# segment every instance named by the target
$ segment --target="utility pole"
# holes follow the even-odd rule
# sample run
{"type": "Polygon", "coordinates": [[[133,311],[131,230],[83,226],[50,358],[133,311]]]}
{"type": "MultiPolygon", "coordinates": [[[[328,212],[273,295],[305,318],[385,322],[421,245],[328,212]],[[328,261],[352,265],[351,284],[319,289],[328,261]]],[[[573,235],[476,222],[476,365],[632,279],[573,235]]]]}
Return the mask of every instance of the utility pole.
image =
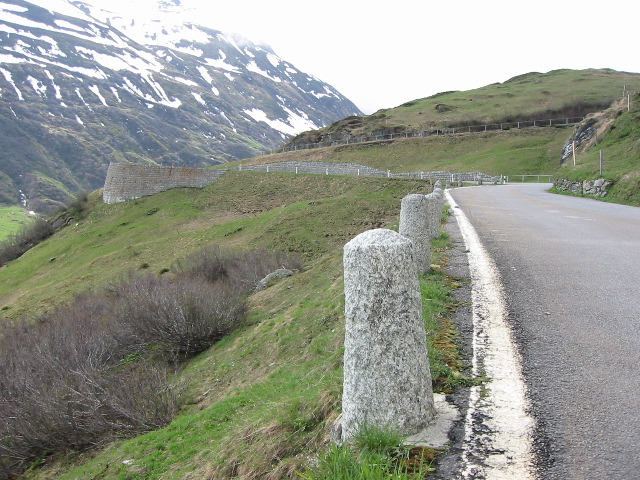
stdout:
{"type": "Polygon", "coordinates": [[[576,165],[576,142],[574,141],[573,140],[572,145],[573,162],[574,168],[576,165]]]}

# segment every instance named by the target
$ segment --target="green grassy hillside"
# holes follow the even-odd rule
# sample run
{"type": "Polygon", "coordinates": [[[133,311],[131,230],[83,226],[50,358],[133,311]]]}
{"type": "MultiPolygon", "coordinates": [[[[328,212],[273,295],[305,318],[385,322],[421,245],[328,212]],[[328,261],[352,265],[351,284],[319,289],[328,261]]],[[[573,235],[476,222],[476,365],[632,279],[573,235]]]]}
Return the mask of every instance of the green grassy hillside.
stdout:
{"type": "Polygon", "coordinates": [[[30,217],[28,213],[24,208],[16,206],[4,206],[0,205],[0,241],[8,236],[17,232],[26,224],[30,221],[30,217]]]}
{"type": "Polygon", "coordinates": [[[271,175],[232,172],[204,190],[176,189],[134,201],[110,205],[103,204],[98,191],[91,196],[89,212],[86,217],[72,224],[4,268],[0,269],[0,302],[2,318],[11,318],[44,310],[56,303],[70,298],[79,289],[95,287],[116,278],[124,271],[142,269],[158,272],[169,267],[174,260],[212,242],[227,246],[240,248],[258,245],[302,253],[307,259],[314,259],[345,243],[359,232],[390,222],[398,211],[400,198],[409,191],[426,187],[419,183],[315,176],[271,175]]]}
{"type": "Polygon", "coordinates": [[[606,69],[572,70],[565,69],[542,73],[533,72],[515,77],[506,81],[467,91],[444,92],[425,98],[414,100],[394,108],[380,110],[372,115],[359,118],[353,117],[337,122],[326,128],[312,133],[316,136],[332,134],[337,135],[347,132],[351,135],[368,134],[377,131],[427,130],[449,126],[459,126],[533,119],[543,119],[578,116],[601,110],[623,96],[624,92],[640,91],[640,75],[606,69]]]}
{"type": "MultiPolygon", "coordinates": [[[[507,81],[464,92],[448,92],[415,101],[365,117],[349,117],[323,129],[303,133],[291,141],[289,145],[301,145],[310,142],[325,142],[362,134],[381,133],[397,133],[407,131],[532,119],[564,118],[605,111],[622,99],[623,95],[640,91],[640,74],[603,70],[558,70],[543,74],[531,73],[515,77],[507,81]]],[[[564,147],[571,139],[576,127],[553,127],[515,128],[510,124],[510,129],[406,139],[401,138],[357,144],[342,145],[281,153],[247,159],[230,165],[287,161],[354,162],[394,172],[449,170],[453,172],[480,171],[491,175],[554,174],[578,178],[596,178],[598,151],[593,146],[581,156],[580,164],[574,173],[560,163],[564,147]]],[[[637,204],[640,190],[635,180],[640,176],[640,170],[634,159],[638,157],[633,139],[637,128],[633,115],[628,119],[623,115],[619,121],[623,122],[601,139],[607,150],[605,176],[617,183],[609,198],[622,202],[637,204]]],[[[622,112],[621,107],[611,111],[622,112]]]]}
{"type": "Polygon", "coordinates": [[[569,128],[542,127],[517,130],[468,133],[452,136],[437,136],[328,147],[267,155],[229,164],[225,167],[243,165],[289,161],[353,162],[397,173],[407,172],[448,170],[454,172],[470,172],[479,171],[494,175],[531,174],[553,174],[560,164],[559,160],[564,146],[570,137],[573,130],[569,128]]]}
{"type": "MultiPolygon", "coordinates": [[[[70,299],[77,292],[104,285],[130,270],[162,272],[176,259],[210,243],[236,248],[261,247],[299,252],[305,259],[305,270],[250,297],[249,326],[239,330],[187,364],[176,379],[183,387],[187,404],[177,418],[165,428],[133,439],[113,443],[100,454],[61,456],[40,459],[24,478],[164,479],[293,478],[327,447],[329,426],[339,411],[343,333],[342,246],[356,234],[371,228],[397,225],[401,198],[409,193],[429,191],[426,181],[232,172],[204,190],[177,189],[134,201],[110,205],[102,204],[97,192],[91,195],[85,215],[0,270],[0,311],[4,321],[20,321],[70,299]]],[[[446,322],[445,312],[450,306],[446,276],[436,271],[422,280],[424,292],[431,300],[424,305],[433,344],[448,345],[455,336],[446,322]]],[[[457,357],[454,351],[431,350],[434,377],[444,379],[457,357]]],[[[434,262],[442,262],[442,254],[435,251],[434,262]]]]}

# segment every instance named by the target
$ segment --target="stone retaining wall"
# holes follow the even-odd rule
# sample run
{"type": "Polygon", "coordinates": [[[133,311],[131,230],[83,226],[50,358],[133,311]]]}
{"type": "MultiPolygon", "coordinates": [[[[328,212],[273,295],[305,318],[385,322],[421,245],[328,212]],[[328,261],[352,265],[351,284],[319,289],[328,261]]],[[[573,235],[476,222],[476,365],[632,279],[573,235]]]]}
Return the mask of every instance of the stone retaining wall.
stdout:
{"type": "Polygon", "coordinates": [[[554,187],[559,190],[570,192],[576,194],[582,194],[597,197],[605,197],[613,183],[601,178],[595,180],[573,181],[561,178],[555,180],[554,187]]]}
{"type": "Polygon", "coordinates": [[[130,200],[157,193],[174,188],[185,187],[202,188],[212,183],[225,173],[225,170],[218,170],[202,168],[175,167],[151,166],[113,163],[109,165],[103,193],[103,201],[108,204],[130,200]]]}

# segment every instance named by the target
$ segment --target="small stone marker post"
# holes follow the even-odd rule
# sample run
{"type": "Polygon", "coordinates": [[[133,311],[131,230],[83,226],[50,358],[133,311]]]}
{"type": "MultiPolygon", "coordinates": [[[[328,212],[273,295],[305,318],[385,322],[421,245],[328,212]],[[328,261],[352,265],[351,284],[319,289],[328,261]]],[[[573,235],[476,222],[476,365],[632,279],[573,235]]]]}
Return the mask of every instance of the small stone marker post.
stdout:
{"type": "Polygon", "coordinates": [[[434,418],[434,402],[421,305],[421,296],[411,240],[391,230],[375,229],[361,233],[344,246],[345,316],[346,320],[342,424],[338,442],[350,442],[361,429],[367,427],[390,428],[408,435],[421,431],[434,418]]]}
{"type": "Polygon", "coordinates": [[[413,242],[415,260],[418,274],[422,274],[429,271],[431,258],[430,251],[430,245],[431,235],[430,224],[431,218],[429,201],[425,195],[419,194],[411,194],[406,196],[402,200],[399,227],[399,233],[408,238],[413,242]]]}
{"type": "Polygon", "coordinates": [[[429,219],[428,224],[428,234],[430,239],[434,239],[438,236],[440,223],[440,215],[441,207],[439,199],[437,194],[432,193],[425,196],[428,206],[428,215],[429,219]]]}

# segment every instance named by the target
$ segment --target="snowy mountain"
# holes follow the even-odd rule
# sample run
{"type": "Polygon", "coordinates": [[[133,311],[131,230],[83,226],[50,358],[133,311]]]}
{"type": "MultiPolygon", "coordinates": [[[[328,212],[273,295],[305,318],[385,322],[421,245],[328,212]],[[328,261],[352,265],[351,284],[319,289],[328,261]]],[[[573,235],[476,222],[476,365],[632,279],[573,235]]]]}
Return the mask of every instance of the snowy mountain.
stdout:
{"type": "Polygon", "coordinates": [[[282,144],[287,138],[302,131],[321,127],[341,118],[360,113],[353,104],[328,85],[279,58],[268,46],[256,44],[239,36],[180,21],[175,11],[180,1],[157,3],[166,13],[157,20],[131,19],[78,0],[0,0],[0,202],[13,203],[25,198],[34,211],[59,202],[74,191],[101,187],[109,161],[126,161],[172,165],[204,166],[251,156],[282,144]]]}

